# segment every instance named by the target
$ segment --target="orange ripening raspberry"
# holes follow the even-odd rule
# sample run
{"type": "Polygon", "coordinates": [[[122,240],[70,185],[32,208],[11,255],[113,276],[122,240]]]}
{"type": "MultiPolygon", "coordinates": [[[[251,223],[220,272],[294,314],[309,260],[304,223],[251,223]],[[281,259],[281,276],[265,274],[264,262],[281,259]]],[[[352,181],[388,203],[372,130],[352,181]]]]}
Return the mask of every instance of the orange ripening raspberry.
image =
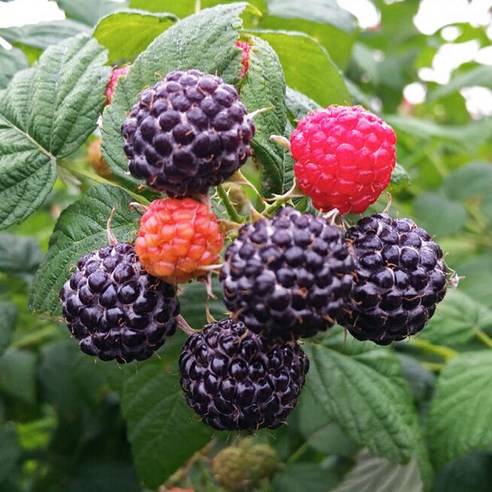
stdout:
{"type": "Polygon", "coordinates": [[[290,139],[292,155],[296,161],[294,165],[294,171],[299,188],[312,199],[314,208],[324,211],[337,208],[340,213],[362,213],[375,201],[389,184],[396,161],[396,136],[392,128],[376,115],[360,106],[333,106],[313,112],[300,120],[290,139]]]}
{"type": "Polygon", "coordinates": [[[153,201],[142,216],[139,234],[135,244],[136,253],[147,272],[172,284],[186,282],[192,278],[204,275],[206,271],[200,268],[217,262],[219,254],[223,246],[223,238],[216,217],[207,205],[190,198],[178,199],[167,198],[153,201]]]}

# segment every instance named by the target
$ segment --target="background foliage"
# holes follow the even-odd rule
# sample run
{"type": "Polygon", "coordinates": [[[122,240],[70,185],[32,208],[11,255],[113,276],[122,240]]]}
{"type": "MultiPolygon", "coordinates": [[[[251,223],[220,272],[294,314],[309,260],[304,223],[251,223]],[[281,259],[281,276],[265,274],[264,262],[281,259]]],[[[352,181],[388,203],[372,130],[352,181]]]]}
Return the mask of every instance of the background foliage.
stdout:
{"type": "MultiPolygon", "coordinates": [[[[360,103],[380,113],[397,131],[399,168],[393,177],[391,214],[411,217],[432,234],[447,253],[447,264],[463,277],[457,290],[451,290],[428,326],[417,338],[385,348],[352,340],[337,326],[327,335],[304,345],[312,363],[304,392],[287,425],[275,432],[258,432],[253,439],[272,445],[280,458],[276,475],[256,486],[258,490],[286,492],[321,491],[462,492],[492,490],[492,382],[492,120],[471,118],[461,90],[473,86],[491,87],[492,67],[472,62],[458,67],[445,87],[427,81],[425,102],[414,106],[403,98],[403,87],[418,80],[418,69],[428,66],[445,41],[440,30],[429,36],[422,35],[411,22],[419,7],[419,0],[392,2],[373,0],[382,17],[377,29],[362,31],[352,16],[332,0],[253,0],[250,4],[201,0],[203,10],[195,16],[196,0],[131,0],[126,4],[103,0],[56,0],[67,16],[65,20],[0,30],[0,36],[14,47],[0,50],[0,408],[0,489],[6,491],[153,491],[163,484],[188,486],[200,491],[220,490],[208,463],[219,450],[234,443],[235,437],[211,432],[194,417],[180,394],[176,362],[185,335],[177,334],[151,360],[123,367],[91,360],[80,352],[61,321],[57,294],[75,260],[82,254],[105,244],[105,224],[112,207],[118,208],[112,226],[119,240],[132,240],[139,216],[126,206],[135,198],[143,203],[154,198],[127,175],[119,126],[140,91],[173,69],[196,68],[221,75],[227,82],[239,85],[241,53],[234,45],[239,36],[252,44],[250,71],[239,87],[249,111],[271,106],[275,108],[258,116],[254,149],[263,166],[263,175],[251,165],[244,172],[267,193],[278,193],[290,187],[292,162],[268,137],[272,134],[288,134],[298,118],[319,105],[360,103]],[[100,134],[103,139],[103,155],[113,174],[110,180],[100,177],[88,163],[87,147],[100,134]],[[111,64],[133,63],[128,78],[120,80],[113,102],[103,109],[111,64]]],[[[193,283],[184,287],[181,309],[189,323],[197,329],[205,322],[203,285],[193,283]]],[[[483,47],[490,44],[485,28],[462,23],[456,43],[477,39],[483,47]]],[[[210,308],[218,319],[224,314],[224,305],[215,300],[210,308]]],[[[382,211],[388,199],[384,196],[370,211],[382,211]]]]}

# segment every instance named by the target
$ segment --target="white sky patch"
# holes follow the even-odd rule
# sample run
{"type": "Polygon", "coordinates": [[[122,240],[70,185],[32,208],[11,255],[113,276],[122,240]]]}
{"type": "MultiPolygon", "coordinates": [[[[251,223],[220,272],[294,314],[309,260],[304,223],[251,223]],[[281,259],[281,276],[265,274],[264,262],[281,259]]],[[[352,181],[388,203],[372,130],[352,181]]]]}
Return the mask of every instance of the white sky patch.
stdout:
{"type": "Polygon", "coordinates": [[[407,101],[411,104],[420,104],[424,102],[426,97],[426,87],[422,83],[418,82],[414,82],[406,86],[403,91],[404,96],[407,101]]]}
{"type": "Polygon", "coordinates": [[[361,29],[366,29],[377,26],[380,21],[380,15],[373,3],[368,0],[337,0],[338,5],[353,14],[357,19],[361,29]]]}
{"type": "Polygon", "coordinates": [[[467,109],[471,116],[476,119],[486,117],[492,116],[492,92],[490,89],[483,87],[468,87],[461,89],[460,92],[465,99],[467,109]]]}
{"type": "Polygon", "coordinates": [[[59,9],[56,3],[48,0],[16,0],[12,2],[0,2],[0,28],[7,27],[20,26],[28,24],[32,24],[44,21],[65,19],[63,11],[59,9]]]}

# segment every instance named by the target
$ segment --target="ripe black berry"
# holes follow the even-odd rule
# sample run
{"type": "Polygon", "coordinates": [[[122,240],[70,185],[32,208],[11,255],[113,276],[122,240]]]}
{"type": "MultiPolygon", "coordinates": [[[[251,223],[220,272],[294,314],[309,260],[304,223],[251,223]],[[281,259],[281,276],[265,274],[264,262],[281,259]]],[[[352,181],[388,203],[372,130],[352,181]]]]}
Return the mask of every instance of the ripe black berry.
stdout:
{"type": "Polygon", "coordinates": [[[184,392],[189,406],[212,428],[220,430],[255,430],[261,428],[278,428],[290,412],[296,405],[298,396],[303,386],[309,366],[308,358],[296,342],[277,344],[247,329],[243,323],[227,319],[206,325],[203,330],[190,336],[184,347],[179,360],[179,366],[181,373],[181,386],[184,392]]]}
{"type": "Polygon", "coordinates": [[[246,225],[241,228],[238,236],[227,249],[220,276],[224,294],[224,301],[228,309],[251,330],[269,337],[287,338],[312,336],[321,330],[325,330],[334,324],[334,320],[343,306],[352,288],[353,261],[338,229],[328,224],[325,219],[307,214],[302,214],[292,207],[286,207],[270,220],[262,219],[253,224],[246,225]]]}
{"type": "Polygon", "coordinates": [[[420,331],[435,312],[437,303],[443,299],[446,292],[446,270],[440,247],[432,240],[428,233],[409,219],[393,219],[384,214],[376,214],[362,219],[346,232],[346,239],[350,243],[356,265],[353,291],[342,315],[338,320],[341,325],[347,328],[354,337],[360,340],[371,340],[380,345],[386,345],[394,341],[403,339],[420,331]]]}
{"type": "Polygon", "coordinates": [[[223,82],[221,78],[195,70],[183,71],[173,71],[162,80],[142,92],[122,126],[122,131],[125,141],[124,149],[129,161],[129,171],[134,177],[145,180],[150,187],[158,191],[164,191],[171,197],[181,197],[197,193],[206,193],[209,187],[219,184],[231,176],[246,160],[250,153],[249,143],[255,131],[254,126],[234,87],[223,82]]]}
{"type": "Polygon", "coordinates": [[[98,357],[103,360],[115,359],[120,363],[147,359],[165,342],[165,338],[175,332],[179,310],[179,304],[174,287],[146,273],[139,262],[132,245],[125,243],[120,243],[113,246],[108,246],[87,254],[80,259],[75,270],[69,280],[63,286],[60,295],[64,317],[71,332],[79,341],[80,349],[87,354],[98,357]]]}

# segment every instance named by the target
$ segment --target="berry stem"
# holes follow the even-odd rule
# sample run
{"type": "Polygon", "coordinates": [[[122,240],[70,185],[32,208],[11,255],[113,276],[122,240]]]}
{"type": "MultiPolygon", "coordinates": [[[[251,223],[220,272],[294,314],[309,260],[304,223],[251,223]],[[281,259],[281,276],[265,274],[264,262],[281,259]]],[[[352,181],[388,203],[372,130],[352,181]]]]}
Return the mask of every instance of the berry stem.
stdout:
{"type": "Polygon", "coordinates": [[[487,347],[492,349],[492,338],[487,335],[483,330],[477,327],[472,327],[472,330],[480,341],[484,343],[487,347]]]}
{"type": "Polygon", "coordinates": [[[244,185],[252,190],[257,200],[261,202],[265,206],[267,205],[265,200],[254,184],[245,177],[239,169],[230,180],[239,185],[244,185]]]}
{"type": "Polygon", "coordinates": [[[110,215],[107,221],[107,229],[106,227],[108,241],[111,246],[115,246],[118,242],[117,238],[116,237],[111,229],[111,223],[115,213],[116,209],[114,206],[111,211],[110,215]]]}
{"type": "Polygon", "coordinates": [[[182,315],[178,315],[177,320],[178,326],[183,332],[189,336],[199,332],[199,330],[196,330],[191,327],[187,322],[182,315]]]}
{"type": "Polygon", "coordinates": [[[297,183],[294,182],[293,186],[285,194],[281,195],[274,195],[273,203],[270,204],[263,210],[262,215],[265,216],[270,216],[274,214],[282,205],[290,201],[294,198],[304,197],[305,195],[301,193],[298,187],[297,188],[297,183]]]}
{"type": "Polygon", "coordinates": [[[227,192],[221,184],[216,187],[218,195],[222,201],[227,212],[231,220],[237,223],[244,223],[246,220],[246,218],[239,214],[235,208],[229,197],[227,192]]]}
{"type": "Polygon", "coordinates": [[[286,464],[287,465],[294,463],[309,449],[309,445],[307,441],[306,441],[295,450],[291,456],[287,459],[286,464]]]}
{"type": "Polygon", "coordinates": [[[443,346],[434,344],[424,339],[420,338],[413,338],[410,340],[410,344],[426,352],[437,355],[447,361],[452,359],[460,353],[448,347],[443,346]]]}

